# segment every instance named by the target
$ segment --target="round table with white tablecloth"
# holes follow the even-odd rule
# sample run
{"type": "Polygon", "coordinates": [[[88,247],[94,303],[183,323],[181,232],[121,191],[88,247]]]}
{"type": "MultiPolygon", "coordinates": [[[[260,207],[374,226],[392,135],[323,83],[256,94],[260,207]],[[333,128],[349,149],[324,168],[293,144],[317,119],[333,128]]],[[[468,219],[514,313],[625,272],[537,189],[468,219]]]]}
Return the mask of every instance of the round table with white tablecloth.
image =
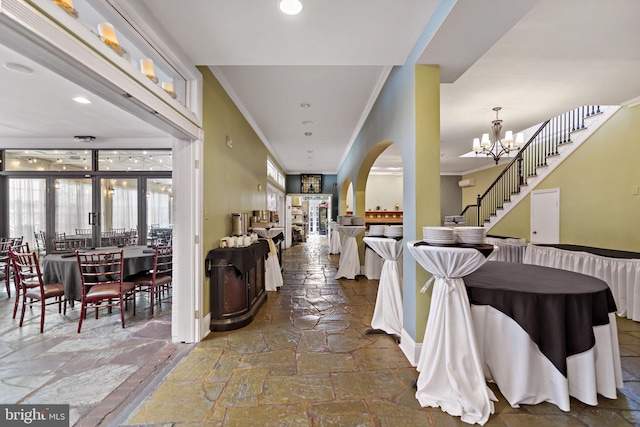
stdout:
{"type": "Polygon", "coordinates": [[[377,252],[368,245],[365,245],[365,249],[364,270],[363,274],[370,280],[379,280],[381,277],[382,270],[384,262],[384,258],[380,256],[377,252]]]}
{"type": "Polygon", "coordinates": [[[336,221],[331,221],[329,225],[329,254],[341,254],[341,245],[340,234],[338,230],[339,225],[336,221]]]}
{"type": "Polygon", "coordinates": [[[421,266],[433,275],[433,288],[429,313],[422,348],[417,367],[418,375],[416,397],[422,406],[440,407],[443,411],[455,416],[460,416],[462,421],[484,425],[493,412],[495,396],[486,384],[481,355],[479,354],[469,301],[462,277],[471,273],[480,267],[487,261],[484,254],[474,248],[440,247],[427,245],[422,242],[412,241],[407,243],[407,248],[421,266]]]}
{"type": "Polygon", "coordinates": [[[349,279],[354,279],[360,272],[360,261],[356,239],[357,236],[365,232],[366,228],[365,226],[338,226],[338,229],[344,236],[338,270],[335,277],[336,279],[343,277],[349,279]]]}
{"type": "Polygon", "coordinates": [[[390,238],[376,237],[363,237],[364,242],[384,260],[379,282],[378,289],[374,311],[371,322],[371,326],[376,330],[381,330],[388,334],[394,335],[398,337],[401,335],[403,314],[402,297],[402,274],[401,265],[402,261],[403,241],[390,238]]]}

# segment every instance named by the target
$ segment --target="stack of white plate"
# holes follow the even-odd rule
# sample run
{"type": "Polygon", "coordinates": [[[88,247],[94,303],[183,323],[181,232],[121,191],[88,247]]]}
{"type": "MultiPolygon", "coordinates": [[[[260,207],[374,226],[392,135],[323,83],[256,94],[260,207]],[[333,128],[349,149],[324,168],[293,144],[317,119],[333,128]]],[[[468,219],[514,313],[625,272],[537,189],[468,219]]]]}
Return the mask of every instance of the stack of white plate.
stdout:
{"type": "Polygon", "coordinates": [[[356,226],[363,226],[365,225],[365,221],[364,217],[357,217],[353,216],[351,220],[351,225],[356,226]]]}
{"type": "Polygon", "coordinates": [[[450,227],[423,227],[423,240],[428,243],[436,245],[451,244],[456,244],[456,237],[454,232],[454,228],[450,227]]]}
{"type": "Polygon", "coordinates": [[[352,216],[341,216],[340,215],[339,220],[340,225],[344,226],[348,226],[352,225],[352,216]]]}
{"type": "Polygon", "coordinates": [[[384,225],[370,225],[369,231],[369,235],[372,236],[384,236],[386,226],[384,225]]]}
{"type": "Polygon", "coordinates": [[[478,227],[467,226],[463,227],[455,227],[455,233],[457,237],[457,241],[460,243],[475,244],[480,244],[484,242],[486,235],[486,229],[483,227],[478,227]]]}
{"type": "Polygon", "coordinates": [[[386,226],[384,232],[384,236],[386,237],[393,238],[402,237],[403,235],[403,226],[401,225],[393,225],[389,226],[386,226]]]}

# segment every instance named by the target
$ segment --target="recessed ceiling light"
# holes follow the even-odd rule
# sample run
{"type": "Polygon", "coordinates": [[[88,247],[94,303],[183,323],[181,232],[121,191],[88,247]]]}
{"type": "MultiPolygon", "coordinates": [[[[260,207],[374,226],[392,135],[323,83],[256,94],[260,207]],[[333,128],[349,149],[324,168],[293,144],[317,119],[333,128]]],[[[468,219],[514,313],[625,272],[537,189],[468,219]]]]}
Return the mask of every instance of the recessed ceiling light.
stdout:
{"type": "Polygon", "coordinates": [[[310,136],[314,133],[310,132],[305,132],[304,135],[306,136],[310,136]]]}
{"type": "Polygon", "coordinates": [[[282,12],[289,15],[296,15],[301,12],[302,8],[302,3],[298,0],[280,0],[279,6],[282,12]]]}
{"type": "Polygon", "coordinates": [[[315,151],[313,150],[307,150],[308,153],[312,153],[315,151]]]}
{"type": "Polygon", "coordinates": [[[24,65],[16,63],[9,62],[3,64],[4,68],[11,71],[23,74],[32,74],[36,71],[24,65]]]}
{"type": "Polygon", "coordinates": [[[78,96],[71,99],[75,101],[75,102],[83,104],[90,104],[91,102],[90,100],[86,98],[81,96],[78,96]]]}
{"type": "Polygon", "coordinates": [[[300,107],[305,108],[309,108],[310,106],[310,104],[308,103],[302,103],[301,102],[300,107]]]}
{"type": "Polygon", "coordinates": [[[307,120],[308,121],[303,121],[302,124],[305,125],[311,125],[315,122],[311,121],[307,120]]]}

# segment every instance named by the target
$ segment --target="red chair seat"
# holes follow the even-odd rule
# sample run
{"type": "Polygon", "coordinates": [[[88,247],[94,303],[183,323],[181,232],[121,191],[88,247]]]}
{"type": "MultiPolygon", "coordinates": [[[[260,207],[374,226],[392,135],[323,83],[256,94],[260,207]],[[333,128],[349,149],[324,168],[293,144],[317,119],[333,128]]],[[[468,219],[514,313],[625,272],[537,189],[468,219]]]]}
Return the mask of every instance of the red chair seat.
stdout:
{"type": "MultiPolygon", "coordinates": [[[[43,285],[43,291],[45,300],[46,299],[54,297],[60,297],[64,296],[64,285],[60,283],[56,284],[47,284],[43,285]]],[[[29,288],[25,293],[25,298],[34,299],[40,299],[41,295],[40,290],[36,288],[29,288]]]]}
{"type": "Polygon", "coordinates": [[[163,286],[172,283],[172,276],[164,274],[157,274],[154,283],[152,274],[149,274],[135,279],[135,284],[142,286],[151,286],[155,284],[155,286],[163,286]]]}

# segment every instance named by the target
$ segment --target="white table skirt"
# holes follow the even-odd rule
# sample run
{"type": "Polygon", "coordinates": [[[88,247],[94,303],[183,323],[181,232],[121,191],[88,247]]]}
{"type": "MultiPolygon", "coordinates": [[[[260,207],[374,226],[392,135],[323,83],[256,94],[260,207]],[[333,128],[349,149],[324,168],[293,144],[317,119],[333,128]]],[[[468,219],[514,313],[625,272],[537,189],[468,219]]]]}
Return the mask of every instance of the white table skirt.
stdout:
{"type": "Polygon", "coordinates": [[[360,272],[360,262],[357,243],[355,238],[366,230],[366,226],[339,226],[338,230],[344,234],[344,240],[342,244],[342,247],[338,270],[335,277],[336,279],[343,277],[349,279],[354,279],[360,272]]]}
{"type": "Polygon", "coordinates": [[[526,250],[524,263],[544,266],[572,271],[598,278],[606,282],[612,293],[620,316],[629,318],[635,321],[640,321],[640,259],[631,259],[609,258],[585,252],[570,251],[546,246],[529,245],[526,250]]]}
{"type": "Polygon", "coordinates": [[[330,227],[329,238],[329,254],[341,254],[341,246],[340,234],[337,228],[337,222],[335,225],[330,227]]]}
{"type": "Polygon", "coordinates": [[[527,246],[525,239],[507,239],[486,237],[485,242],[499,248],[490,255],[488,259],[492,261],[498,261],[522,263],[523,261],[527,246]]]}
{"type": "Polygon", "coordinates": [[[379,255],[371,248],[367,247],[365,250],[364,275],[370,280],[378,280],[380,279],[384,261],[384,259],[379,255]]]}
{"type": "Polygon", "coordinates": [[[570,395],[589,405],[597,405],[597,393],[614,400],[617,396],[616,389],[623,387],[621,371],[615,313],[609,313],[610,324],[593,327],[596,343],[590,350],[567,358],[567,378],[562,374],[540,350],[518,323],[508,316],[488,305],[471,305],[471,312],[475,328],[479,353],[484,361],[484,374],[487,380],[495,382],[510,405],[517,408],[519,404],[537,404],[543,402],[551,402],[564,411],[570,411],[570,395]]]}
{"type": "Polygon", "coordinates": [[[493,412],[495,396],[486,384],[481,356],[476,341],[475,331],[468,297],[462,276],[470,274],[486,262],[486,258],[477,250],[468,248],[453,248],[426,246],[414,246],[417,241],[407,242],[408,249],[424,269],[432,273],[435,279],[426,329],[417,367],[419,372],[416,396],[421,406],[440,407],[443,411],[455,416],[460,416],[462,421],[471,424],[476,423],[484,425],[493,412]]]}
{"type": "Polygon", "coordinates": [[[273,228],[269,229],[261,228],[253,228],[253,231],[261,237],[268,239],[270,249],[268,257],[265,263],[265,289],[268,291],[276,291],[279,287],[283,286],[283,280],[276,247],[272,239],[280,234],[284,232],[284,228],[273,228]]]}
{"type": "Polygon", "coordinates": [[[375,306],[371,322],[372,328],[380,329],[389,334],[401,336],[403,315],[402,296],[402,272],[401,268],[402,260],[403,244],[402,240],[397,241],[394,239],[374,237],[364,237],[365,243],[369,245],[379,258],[384,260],[379,282],[375,306]]]}

